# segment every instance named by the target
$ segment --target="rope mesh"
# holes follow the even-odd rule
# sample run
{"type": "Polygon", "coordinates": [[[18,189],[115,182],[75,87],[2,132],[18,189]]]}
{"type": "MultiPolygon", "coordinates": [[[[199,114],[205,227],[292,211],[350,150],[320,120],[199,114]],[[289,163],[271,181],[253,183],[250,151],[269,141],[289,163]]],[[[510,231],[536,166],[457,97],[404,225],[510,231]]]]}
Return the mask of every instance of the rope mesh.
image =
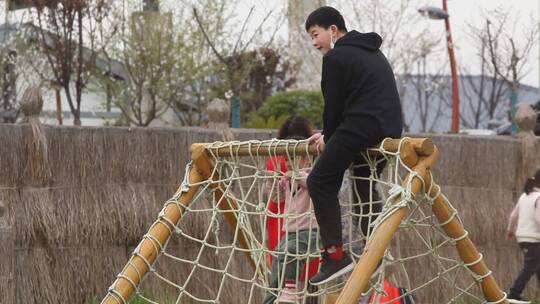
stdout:
{"type": "MultiPolygon", "coordinates": [[[[178,193],[166,202],[163,210],[170,205],[176,206],[184,214],[176,226],[168,220],[161,211],[154,225],[164,225],[174,234],[163,246],[150,235],[145,235],[160,255],[154,264],[145,261],[150,270],[139,287],[131,283],[136,291],[136,296],[147,303],[265,303],[271,303],[278,298],[286,296],[294,298],[298,303],[314,303],[325,294],[339,291],[346,284],[346,276],[314,289],[307,282],[311,270],[317,267],[320,254],[317,226],[301,231],[288,231],[287,221],[303,218],[315,218],[312,211],[299,214],[284,214],[279,201],[291,201],[296,191],[289,191],[289,197],[279,197],[279,182],[289,175],[289,189],[297,189],[303,178],[301,172],[307,172],[316,159],[305,151],[279,156],[277,147],[298,147],[303,141],[270,141],[218,142],[209,145],[208,150],[214,165],[211,177],[199,183],[190,183],[188,175],[194,164],[188,164],[185,177],[178,193]],[[269,221],[283,223],[284,234],[277,236],[277,247],[268,248],[269,221]],[[188,206],[180,203],[180,196],[194,186],[199,186],[199,190],[188,206]],[[289,173],[282,172],[279,163],[275,163],[273,172],[267,169],[269,159],[278,160],[283,157],[289,173]],[[249,156],[239,156],[240,146],[249,147],[249,156]],[[218,157],[217,150],[227,149],[229,157],[218,157]],[[271,201],[277,202],[278,210],[270,210],[271,201]],[[270,256],[274,264],[274,286],[272,286],[272,268],[270,256]],[[227,223],[232,220],[239,223],[233,227],[227,223]],[[261,147],[271,147],[262,154],[261,147]],[[294,288],[289,288],[292,274],[294,288]]],[[[399,153],[385,150],[379,147],[362,154],[363,161],[370,172],[369,176],[354,176],[354,166],[346,174],[339,196],[341,208],[344,246],[356,262],[360,257],[366,240],[388,216],[402,208],[406,208],[408,212],[370,283],[370,288],[363,296],[364,303],[394,303],[385,301],[384,278],[406,291],[400,297],[414,303],[459,303],[487,303],[481,295],[479,284],[486,276],[480,277],[468,269],[481,260],[466,265],[458,256],[455,245],[460,238],[451,239],[444,232],[431,210],[434,198],[424,195],[432,189],[426,189],[416,196],[412,193],[411,184],[401,186],[407,174],[417,174],[400,160],[399,153]],[[360,180],[369,184],[369,202],[362,202],[355,183],[360,180]],[[383,174],[377,175],[377,165],[387,162],[383,174]],[[367,231],[362,232],[361,223],[367,223],[367,231]]],[[[112,287],[109,292],[120,303],[128,303],[112,287]]],[[[139,245],[132,253],[140,256],[139,245]]],[[[458,217],[457,211],[453,210],[453,217],[458,217]]]]}

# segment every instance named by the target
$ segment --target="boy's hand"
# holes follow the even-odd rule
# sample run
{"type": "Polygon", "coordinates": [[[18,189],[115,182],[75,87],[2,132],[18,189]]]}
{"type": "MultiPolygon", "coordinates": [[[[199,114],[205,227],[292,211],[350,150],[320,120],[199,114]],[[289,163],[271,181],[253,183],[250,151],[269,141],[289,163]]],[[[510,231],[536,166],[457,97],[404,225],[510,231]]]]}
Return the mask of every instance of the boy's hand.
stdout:
{"type": "Polygon", "coordinates": [[[320,137],[321,139],[322,135],[321,133],[317,133],[313,134],[310,138],[309,136],[308,141],[309,144],[316,143],[319,139],[320,137]]]}
{"type": "Polygon", "coordinates": [[[308,139],[308,143],[310,144],[315,143],[319,152],[319,153],[323,151],[325,147],[324,136],[323,137],[321,133],[315,133],[309,138],[308,139]]]}
{"type": "Polygon", "coordinates": [[[325,147],[324,136],[321,136],[317,141],[317,148],[319,152],[320,153],[324,151],[325,147]]]}

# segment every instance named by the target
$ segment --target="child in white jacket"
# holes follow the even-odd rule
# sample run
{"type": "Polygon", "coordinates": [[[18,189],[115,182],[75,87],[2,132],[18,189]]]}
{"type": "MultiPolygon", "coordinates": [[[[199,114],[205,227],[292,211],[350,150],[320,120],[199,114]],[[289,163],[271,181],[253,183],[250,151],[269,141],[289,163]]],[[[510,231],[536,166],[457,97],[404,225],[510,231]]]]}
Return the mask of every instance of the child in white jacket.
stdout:
{"type": "Polygon", "coordinates": [[[521,294],[531,277],[535,274],[540,282],[540,170],[538,170],[534,177],[528,179],[524,188],[524,192],[520,197],[513,210],[510,216],[507,232],[508,239],[515,237],[524,255],[524,264],[523,268],[513,284],[508,295],[508,301],[511,303],[517,303],[522,304],[531,302],[522,299],[521,294]]]}

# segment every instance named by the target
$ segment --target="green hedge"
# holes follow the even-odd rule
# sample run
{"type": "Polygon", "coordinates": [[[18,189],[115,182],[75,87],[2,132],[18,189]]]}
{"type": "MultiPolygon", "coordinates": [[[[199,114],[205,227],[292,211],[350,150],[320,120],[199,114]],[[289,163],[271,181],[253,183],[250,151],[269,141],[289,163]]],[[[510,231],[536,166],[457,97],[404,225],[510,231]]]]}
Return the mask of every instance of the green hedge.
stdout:
{"type": "Polygon", "coordinates": [[[323,98],[320,90],[293,90],[295,91],[280,92],[266,99],[264,103],[244,126],[250,128],[278,128],[290,115],[299,115],[305,117],[311,121],[316,128],[322,128],[323,98]]]}

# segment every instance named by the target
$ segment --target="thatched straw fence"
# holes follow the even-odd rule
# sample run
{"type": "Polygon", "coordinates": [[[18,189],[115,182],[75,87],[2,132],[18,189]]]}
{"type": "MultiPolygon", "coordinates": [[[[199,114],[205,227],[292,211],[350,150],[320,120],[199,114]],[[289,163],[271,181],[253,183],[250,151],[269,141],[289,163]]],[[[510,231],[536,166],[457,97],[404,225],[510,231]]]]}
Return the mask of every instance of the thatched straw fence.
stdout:
{"type": "MultiPolygon", "coordinates": [[[[180,184],[189,155],[188,146],[195,142],[211,142],[220,139],[220,135],[212,131],[198,128],[167,129],[44,127],[48,149],[48,169],[52,174],[52,178],[38,179],[31,176],[29,155],[32,144],[32,131],[29,125],[0,125],[0,200],[5,206],[5,213],[0,212],[0,303],[88,303],[102,296],[158,213],[164,203],[180,184]]],[[[522,182],[516,180],[516,168],[521,166],[520,141],[506,137],[434,136],[434,140],[441,150],[441,156],[434,171],[435,177],[445,193],[458,209],[466,227],[488,262],[501,286],[507,288],[519,271],[523,260],[515,242],[504,240],[507,217],[520,190],[522,182]]],[[[267,139],[273,135],[270,131],[239,130],[235,135],[237,139],[267,139]]],[[[539,297],[540,291],[536,284],[529,284],[527,295],[539,297]]],[[[205,226],[200,223],[192,229],[205,226]]]]}

